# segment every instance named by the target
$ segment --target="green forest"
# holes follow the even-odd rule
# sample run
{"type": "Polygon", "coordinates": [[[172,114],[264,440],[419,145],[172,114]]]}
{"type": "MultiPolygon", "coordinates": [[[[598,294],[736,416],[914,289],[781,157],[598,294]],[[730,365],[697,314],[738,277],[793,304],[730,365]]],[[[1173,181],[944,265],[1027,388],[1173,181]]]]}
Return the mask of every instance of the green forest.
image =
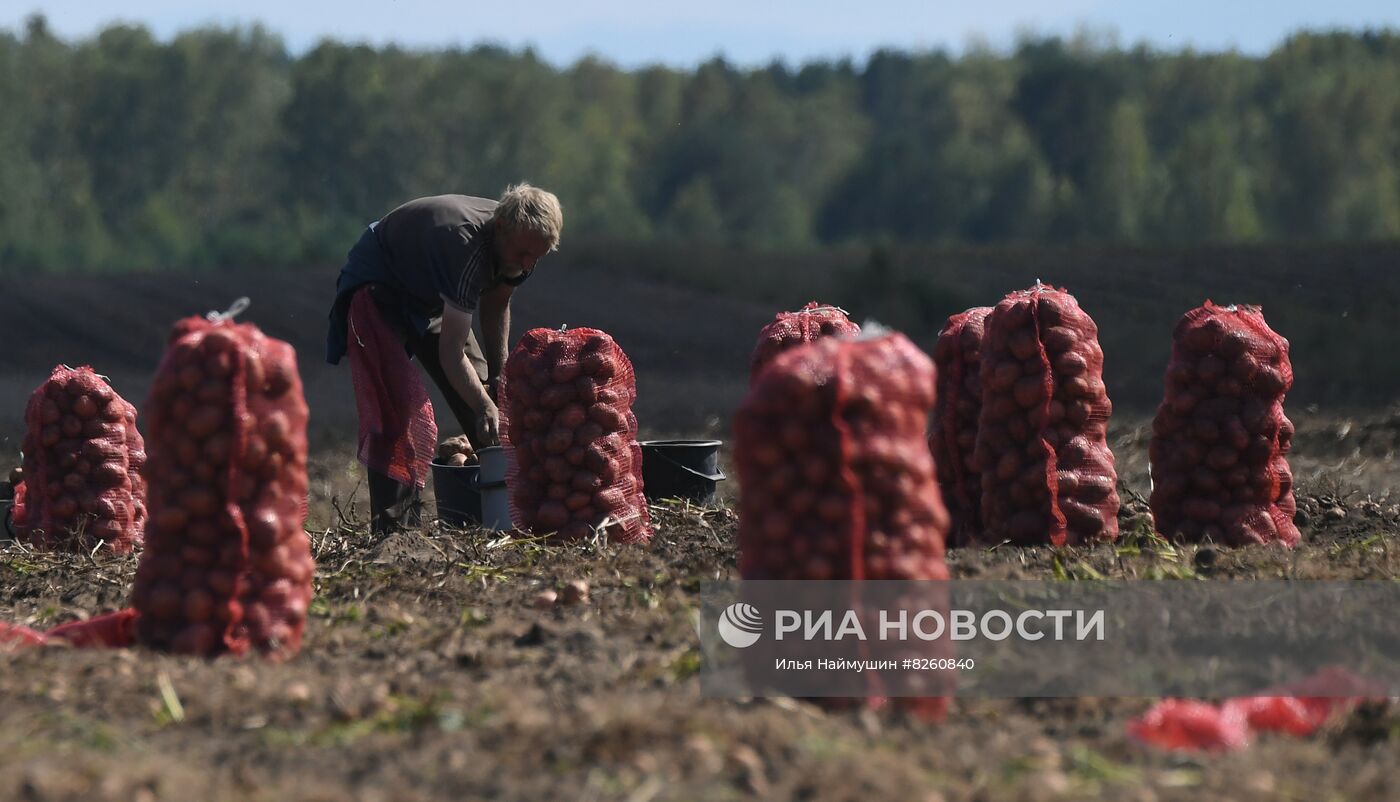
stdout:
{"type": "Polygon", "coordinates": [[[141,27],[116,26],[81,41],[59,40],[39,17],[0,36],[0,273],[273,266],[338,261],[364,225],[410,197],[448,192],[495,196],[509,183],[525,179],[556,192],[565,206],[567,241],[683,242],[776,249],[903,244],[1341,242],[1400,238],[1400,33],[1298,33],[1264,56],[1116,47],[1088,37],[1026,39],[1008,52],[879,52],[864,60],[739,68],[718,58],[690,70],[656,67],[627,70],[589,58],[559,69],[532,53],[493,47],[423,51],[324,42],[298,55],[264,28],[198,29],[163,42],[141,27]]]}

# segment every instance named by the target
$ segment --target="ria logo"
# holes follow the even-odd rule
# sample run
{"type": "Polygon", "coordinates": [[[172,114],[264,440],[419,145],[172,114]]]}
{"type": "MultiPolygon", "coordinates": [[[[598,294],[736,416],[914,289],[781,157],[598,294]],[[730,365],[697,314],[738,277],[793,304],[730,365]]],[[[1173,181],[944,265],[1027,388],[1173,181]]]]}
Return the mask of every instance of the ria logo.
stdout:
{"type": "Polygon", "coordinates": [[[761,637],[762,625],[762,617],[758,609],[749,604],[740,602],[729,605],[720,616],[717,627],[719,635],[725,643],[735,648],[746,648],[754,644],[761,637]]]}

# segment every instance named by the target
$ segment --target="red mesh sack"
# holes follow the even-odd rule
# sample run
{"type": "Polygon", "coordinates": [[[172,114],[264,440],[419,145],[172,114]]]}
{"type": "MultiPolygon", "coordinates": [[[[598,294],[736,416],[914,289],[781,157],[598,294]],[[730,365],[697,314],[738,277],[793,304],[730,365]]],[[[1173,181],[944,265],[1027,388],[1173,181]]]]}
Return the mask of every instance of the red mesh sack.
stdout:
{"type": "Polygon", "coordinates": [[[745,579],[936,579],[948,576],[943,559],[948,517],[942,503],[924,433],[935,391],[932,361],[900,334],[865,340],[825,340],[780,356],[751,388],[735,417],[736,458],[742,491],[740,506],[740,572],[745,579]]]}
{"type": "MultiPolygon", "coordinates": [[[[935,392],[934,369],[931,360],[901,334],[868,339],[827,339],[781,354],[754,382],[734,418],[735,457],[740,479],[739,568],[747,580],[943,580],[950,576],[944,561],[944,544],[949,522],[937,486],[933,462],[924,435],[935,392]]],[[[900,707],[928,718],[940,718],[947,709],[946,697],[911,697],[899,700],[900,707]]],[[[878,690],[879,677],[872,672],[869,681],[878,690]]],[[[873,695],[870,702],[878,707],[885,700],[873,695]]]]}
{"type": "Polygon", "coordinates": [[[307,484],[307,411],[292,345],[264,336],[254,325],[190,317],[177,323],[155,378],[147,405],[150,451],[147,467],[151,515],[146,532],[146,547],[135,578],[131,601],[138,613],[137,639],[154,648],[195,655],[242,654],[251,648],[273,657],[290,655],[299,648],[312,590],[314,566],[305,525],[307,484]]]}
{"type": "Polygon", "coordinates": [[[32,393],[25,412],[27,430],[23,443],[23,482],[17,491],[13,517],[16,538],[42,550],[88,551],[101,542],[117,553],[127,553],[140,541],[146,515],[144,483],[140,474],[146,458],[143,439],[136,427],[136,410],[88,367],[59,367],[32,393]]]}
{"type": "Polygon", "coordinates": [[[987,542],[1009,541],[1016,544],[1078,544],[1117,537],[1119,503],[1114,457],[1106,441],[1107,424],[1112,409],[1102,377],[1103,355],[1097,340],[1097,326],[1067,291],[1040,285],[1005,296],[986,320],[980,376],[983,394],[974,458],[982,470],[982,522],[987,542]]]}
{"type": "Polygon", "coordinates": [[[760,371],[779,354],[796,346],[812,342],[822,337],[855,335],[860,333],[860,327],[851,321],[844,310],[812,301],[796,312],[779,312],[774,320],[762,329],[751,358],[750,381],[754,380],[760,371]]]}
{"type": "Polygon", "coordinates": [[[950,545],[965,545],[975,541],[980,528],[981,478],[975,459],[975,445],[982,400],[980,376],[981,350],[986,318],[992,311],[992,307],[978,307],[951,316],[939,334],[934,353],[937,378],[937,388],[929,446],[934,458],[939,484],[951,518],[950,545]]]}
{"type": "Polygon", "coordinates": [[[1156,524],[1162,534],[1193,541],[1210,540],[1227,546],[1276,542],[1291,547],[1301,538],[1293,520],[1296,507],[1287,457],[1295,428],[1283,412],[1283,400],[1293,381],[1287,341],[1268,327],[1258,307],[1219,307],[1210,302],[1186,314],[1176,326],[1163,403],[1155,416],[1149,454],[1153,486],[1150,501],[1156,524]]]}
{"type": "Polygon", "coordinates": [[[636,394],[633,366],[616,342],[604,332],[588,328],[557,330],[539,328],[527,332],[507,360],[502,403],[504,443],[507,449],[511,512],[517,527],[543,533],[555,533],[563,540],[578,540],[602,529],[613,543],[645,543],[653,535],[643,489],[641,449],[636,440],[638,424],[632,409],[636,394]]]}

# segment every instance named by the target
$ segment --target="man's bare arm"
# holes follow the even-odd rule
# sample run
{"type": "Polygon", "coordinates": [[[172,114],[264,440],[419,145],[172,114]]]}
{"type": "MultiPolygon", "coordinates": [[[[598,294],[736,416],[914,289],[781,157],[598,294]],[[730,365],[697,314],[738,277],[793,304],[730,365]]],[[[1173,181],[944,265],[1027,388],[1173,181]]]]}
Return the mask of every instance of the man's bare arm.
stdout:
{"type": "Polygon", "coordinates": [[[482,294],[480,305],[482,322],[483,346],[483,355],[487,364],[488,380],[499,380],[509,353],[510,341],[510,301],[514,288],[504,284],[482,294]]]}
{"type": "Polygon", "coordinates": [[[466,357],[465,349],[471,332],[472,314],[448,304],[444,309],[439,345],[439,358],[450,385],[479,417],[481,429],[479,433],[489,443],[498,442],[498,431],[499,414],[475,370],[466,357]]]}

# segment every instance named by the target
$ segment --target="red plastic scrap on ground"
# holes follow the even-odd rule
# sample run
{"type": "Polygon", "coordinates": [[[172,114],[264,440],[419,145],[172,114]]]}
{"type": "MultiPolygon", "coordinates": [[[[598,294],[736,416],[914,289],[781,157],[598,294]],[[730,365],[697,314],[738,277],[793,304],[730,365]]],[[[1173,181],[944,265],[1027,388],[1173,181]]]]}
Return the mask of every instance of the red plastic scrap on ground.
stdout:
{"type": "Polygon", "coordinates": [[[1202,701],[1170,699],[1158,703],[1128,725],[1129,734],[1147,744],[1168,750],[1217,751],[1242,747],[1248,739],[1237,738],[1237,728],[1241,726],[1248,732],[1270,732],[1301,736],[1312,734],[1333,717],[1367,701],[1385,701],[1386,687],[1333,665],[1302,680],[1268,689],[1262,695],[1229,699],[1218,705],[1202,701]]]}
{"type": "Polygon", "coordinates": [[[45,639],[43,634],[24,626],[0,622],[0,651],[7,650],[16,650],[29,647],[42,645],[45,639]]]}
{"type": "Polygon", "coordinates": [[[981,474],[975,459],[975,446],[982,401],[980,374],[981,351],[986,319],[992,311],[992,307],[978,307],[951,316],[939,334],[934,354],[937,377],[937,394],[929,443],[936,467],[940,487],[951,518],[949,545],[965,545],[974,542],[981,527],[981,474]]]}
{"type": "Polygon", "coordinates": [[[633,366],[619,345],[606,333],[589,327],[559,331],[539,328],[526,333],[507,361],[501,407],[503,440],[508,456],[507,482],[513,519],[521,528],[569,541],[586,538],[602,528],[611,542],[634,544],[648,542],[653,534],[643,486],[641,448],[637,441],[638,423],[632,408],[637,395],[633,366]]]}
{"type": "Polygon", "coordinates": [[[1156,524],[1164,535],[1231,546],[1275,542],[1291,547],[1301,538],[1292,518],[1296,512],[1292,477],[1287,458],[1295,428],[1285,415],[1282,402],[1293,381],[1287,340],[1271,330],[1257,307],[1221,307],[1209,302],[1185,315],[1175,329],[1172,357],[1167,369],[1165,395],[1154,420],[1150,452],[1153,485],[1151,504],[1156,524]]]}
{"type": "Polygon", "coordinates": [[[47,641],[62,640],[74,647],[83,648],[123,648],[131,645],[135,639],[137,612],[129,608],[86,620],[67,623],[49,630],[43,635],[47,641]]]}
{"type": "Polygon", "coordinates": [[[131,645],[134,640],[136,613],[134,609],[125,609],[86,620],[66,623],[41,633],[26,627],[0,622],[0,651],[47,645],[60,640],[73,648],[122,648],[131,645]]]}
{"type": "Polygon", "coordinates": [[[781,312],[760,331],[757,343],[751,356],[750,381],[754,380],[762,369],[780,354],[794,347],[812,342],[822,337],[858,335],[861,328],[849,319],[845,311],[835,307],[811,301],[796,312],[781,312]]]}
{"type": "Polygon", "coordinates": [[[1228,700],[1222,707],[1243,716],[1251,730],[1262,732],[1278,732],[1301,736],[1310,734],[1323,724],[1330,713],[1330,708],[1321,715],[1301,699],[1287,696],[1257,696],[1228,700]]]}
{"type": "Polygon", "coordinates": [[[23,481],[17,490],[12,519],[17,539],[41,550],[89,551],[100,543],[117,553],[128,553],[140,540],[146,517],[144,480],[140,474],[146,458],[143,439],[136,426],[137,411],[89,367],[69,368],[60,365],[31,395],[25,413],[23,481]]]}
{"type": "Polygon", "coordinates": [[[1225,752],[1244,748],[1249,743],[1249,729],[1244,713],[1237,708],[1226,709],[1206,702],[1180,699],[1168,699],[1157,703],[1141,717],[1129,723],[1128,730],[1131,736],[1145,744],[1169,751],[1225,752]]]}

